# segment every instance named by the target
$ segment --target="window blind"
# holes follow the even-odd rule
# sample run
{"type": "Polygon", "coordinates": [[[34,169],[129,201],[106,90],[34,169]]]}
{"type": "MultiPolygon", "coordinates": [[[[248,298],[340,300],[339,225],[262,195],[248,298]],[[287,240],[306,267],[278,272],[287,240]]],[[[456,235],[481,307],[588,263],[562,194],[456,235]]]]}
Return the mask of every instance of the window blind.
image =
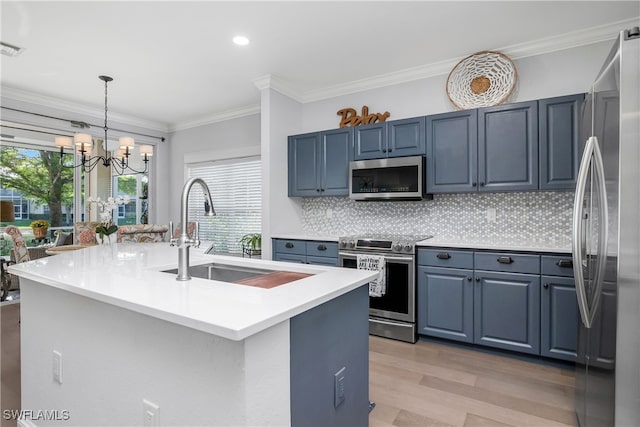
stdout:
{"type": "Polygon", "coordinates": [[[200,186],[196,183],[189,196],[189,221],[199,221],[200,227],[200,240],[213,242],[215,253],[242,254],[242,247],[239,241],[244,234],[261,233],[261,160],[254,158],[228,160],[204,164],[195,164],[188,166],[188,176],[201,178],[205,181],[210,189],[216,216],[208,217],[204,215],[204,196],[200,186]]]}

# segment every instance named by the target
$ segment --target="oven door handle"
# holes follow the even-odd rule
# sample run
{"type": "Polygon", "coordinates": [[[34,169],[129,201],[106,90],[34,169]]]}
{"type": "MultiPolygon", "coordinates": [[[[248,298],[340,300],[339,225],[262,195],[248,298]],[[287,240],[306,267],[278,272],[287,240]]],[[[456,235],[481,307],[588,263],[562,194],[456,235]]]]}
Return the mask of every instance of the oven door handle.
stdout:
{"type": "Polygon", "coordinates": [[[367,255],[382,256],[387,261],[400,261],[413,262],[415,257],[398,256],[383,254],[367,253],[340,252],[338,256],[356,257],[359,255],[367,255]]]}

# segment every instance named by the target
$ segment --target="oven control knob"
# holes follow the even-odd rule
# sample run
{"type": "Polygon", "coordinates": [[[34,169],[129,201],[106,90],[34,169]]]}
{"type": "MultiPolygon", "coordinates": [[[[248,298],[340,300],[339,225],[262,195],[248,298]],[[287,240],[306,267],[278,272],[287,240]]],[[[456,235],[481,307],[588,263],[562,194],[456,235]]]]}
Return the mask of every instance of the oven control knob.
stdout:
{"type": "Polygon", "coordinates": [[[346,248],[347,245],[345,241],[340,241],[339,244],[340,248],[346,248]]]}
{"type": "Polygon", "coordinates": [[[402,249],[402,245],[400,243],[396,243],[392,245],[392,250],[396,252],[400,252],[402,249]]]}
{"type": "Polygon", "coordinates": [[[407,244],[407,245],[404,246],[404,251],[407,252],[411,252],[412,248],[412,246],[407,244]]]}
{"type": "Polygon", "coordinates": [[[347,243],[348,247],[352,249],[353,248],[355,247],[355,241],[352,240],[347,243]]]}

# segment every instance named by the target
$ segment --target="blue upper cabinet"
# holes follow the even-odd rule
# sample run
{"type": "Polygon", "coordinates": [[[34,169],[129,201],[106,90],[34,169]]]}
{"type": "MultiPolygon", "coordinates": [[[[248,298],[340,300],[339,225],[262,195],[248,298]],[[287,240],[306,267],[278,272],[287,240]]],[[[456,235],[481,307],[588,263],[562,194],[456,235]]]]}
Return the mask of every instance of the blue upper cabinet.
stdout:
{"type": "Polygon", "coordinates": [[[290,136],[288,140],[288,196],[329,196],[348,195],[348,166],[352,152],[353,132],[351,128],[335,130],[290,136]]]}
{"type": "Polygon", "coordinates": [[[405,119],[354,127],[354,160],[359,160],[420,155],[425,155],[425,117],[417,117],[415,118],[405,119]]]}
{"type": "Polygon", "coordinates": [[[320,152],[319,148],[320,140],[320,132],[288,137],[288,181],[289,185],[288,196],[315,196],[319,191],[319,184],[318,180],[320,163],[318,157],[320,152]]]}
{"type": "Polygon", "coordinates": [[[538,101],[539,120],[539,151],[540,155],[539,186],[540,190],[571,190],[575,189],[580,157],[579,134],[579,119],[585,94],[574,95],[545,99],[538,101]]]}
{"type": "Polygon", "coordinates": [[[387,157],[393,157],[425,155],[425,117],[417,117],[408,119],[398,120],[387,122],[387,157]]]}
{"type": "Polygon", "coordinates": [[[320,154],[319,158],[320,162],[320,183],[321,195],[326,196],[335,196],[348,195],[349,191],[348,173],[352,150],[353,136],[353,129],[341,129],[323,132],[321,134],[320,154]]]}
{"type": "Polygon", "coordinates": [[[533,101],[483,108],[479,108],[478,113],[478,185],[479,191],[491,192],[512,190],[516,191],[533,190],[538,189],[538,132],[537,101],[533,101]]]}
{"type": "Polygon", "coordinates": [[[474,109],[430,116],[426,116],[426,143],[427,165],[427,193],[442,193],[475,191],[477,184],[477,110],[474,109]]]}

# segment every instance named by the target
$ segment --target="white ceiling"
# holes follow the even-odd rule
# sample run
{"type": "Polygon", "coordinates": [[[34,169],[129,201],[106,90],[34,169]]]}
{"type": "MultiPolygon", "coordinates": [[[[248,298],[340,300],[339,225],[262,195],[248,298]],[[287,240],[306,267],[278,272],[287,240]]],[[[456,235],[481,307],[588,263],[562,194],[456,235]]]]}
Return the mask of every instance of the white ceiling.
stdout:
{"type": "Polygon", "coordinates": [[[103,107],[104,97],[103,84],[96,76],[106,73],[115,79],[109,86],[109,112],[152,122],[159,129],[174,129],[238,112],[255,110],[259,102],[259,92],[253,81],[271,74],[286,92],[302,102],[400,80],[420,78],[428,74],[446,74],[460,58],[482,50],[500,50],[513,56],[538,53],[545,48],[555,49],[615,37],[615,28],[624,28],[640,16],[640,1],[608,1],[468,2],[393,1],[313,2],[178,1],[106,2],[87,1],[59,2],[1,1],[1,41],[26,48],[18,57],[1,56],[1,82],[5,93],[34,93],[100,111],[103,107]],[[237,34],[247,35],[252,43],[244,48],[234,45],[230,39],[237,34]]]}

